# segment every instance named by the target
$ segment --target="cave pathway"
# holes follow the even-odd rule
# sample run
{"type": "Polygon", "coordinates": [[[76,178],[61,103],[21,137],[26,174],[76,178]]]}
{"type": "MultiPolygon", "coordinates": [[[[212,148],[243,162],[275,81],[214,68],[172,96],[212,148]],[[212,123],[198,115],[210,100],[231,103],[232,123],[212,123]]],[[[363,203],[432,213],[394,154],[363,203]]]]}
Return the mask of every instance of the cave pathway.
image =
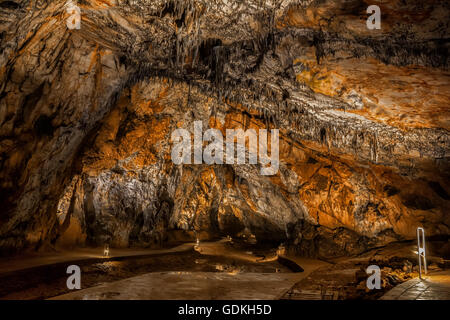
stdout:
{"type": "MultiPolygon", "coordinates": [[[[253,299],[264,300],[278,299],[290,288],[296,283],[306,277],[316,269],[327,264],[323,261],[313,259],[297,257],[288,257],[304,268],[304,272],[296,273],[258,273],[189,272],[180,271],[172,272],[153,272],[72,292],[51,298],[55,300],[101,300],[105,299],[120,300],[144,300],[148,299],[161,300],[169,299],[174,300],[204,300],[227,299],[249,300],[253,299]]],[[[197,250],[202,254],[211,254],[224,256],[256,262],[259,258],[249,252],[224,247],[224,240],[215,242],[203,242],[197,250]]],[[[272,258],[264,259],[266,262],[272,258]]]]}
{"type": "Polygon", "coordinates": [[[424,279],[415,278],[405,282],[395,287],[380,298],[380,300],[450,300],[450,270],[444,270],[446,271],[432,272],[425,276],[424,279]]]}
{"type": "MultiPolygon", "coordinates": [[[[22,255],[15,257],[0,258],[0,275],[6,273],[53,264],[74,261],[103,258],[103,248],[80,248],[70,251],[65,251],[46,253],[29,253],[25,255],[22,255]]],[[[167,249],[112,249],[108,258],[128,257],[146,255],[170,253],[188,251],[192,249],[192,243],[186,243],[167,249]]]]}

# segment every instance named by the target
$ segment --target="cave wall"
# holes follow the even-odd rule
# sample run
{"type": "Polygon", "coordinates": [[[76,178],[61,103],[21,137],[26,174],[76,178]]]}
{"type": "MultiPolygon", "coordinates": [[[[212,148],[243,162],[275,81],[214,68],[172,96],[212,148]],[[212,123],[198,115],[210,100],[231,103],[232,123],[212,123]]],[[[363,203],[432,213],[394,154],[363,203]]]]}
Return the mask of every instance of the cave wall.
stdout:
{"type": "MultiPolygon", "coordinates": [[[[264,119],[257,112],[245,113],[234,105],[221,103],[198,90],[183,83],[172,82],[167,79],[150,79],[133,87],[105,119],[93,142],[81,155],[83,171],[73,179],[79,180],[78,189],[67,186],[68,199],[75,199],[74,208],[81,208],[71,212],[66,205],[76,224],[82,224],[88,240],[97,245],[111,241],[114,246],[143,245],[158,245],[164,241],[192,239],[198,234],[202,239],[212,239],[230,234],[234,237],[253,234],[258,241],[288,242],[299,254],[328,256],[360,252],[374,246],[394,241],[414,238],[417,225],[423,225],[430,234],[447,235],[447,227],[441,223],[448,218],[442,209],[446,206],[445,194],[436,193],[437,182],[432,183],[423,177],[412,180],[383,165],[359,163],[353,159],[341,159],[324,147],[314,150],[283,134],[280,143],[281,168],[276,176],[261,176],[257,167],[249,165],[173,165],[170,156],[170,133],[178,127],[193,129],[193,120],[202,120],[206,126],[223,130],[233,128],[267,128],[264,119]],[[210,117],[213,108],[216,116],[210,117]]],[[[76,234],[72,240],[84,239],[82,234],[76,234]]]]}
{"type": "Polygon", "coordinates": [[[223,235],[254,235],[258,241],[288,242],[298,254],[329,256],[360,252],[370,247],[414,237],[417,226],[425,226],[428,235],[449,237],[449,122],[448,21],[449,5],[438,1],[395,1],[379,4],[383,14],[382,30],[367,30],[366,1],[85,1],[79,2],[82,14],[81,30],[67,30],[67,14],[61,1],[1,1],[0,26],[0,180],[2,211],[0,215],[0,247],[3,254],[26,248],[81,245],[148,246],[200,236],[208,240],[223,235]],[[256,165],[174,165],[170,159],[170,133],[179,126],[191,130],[194,120],[203,120],[203,126],[222,130],[234,128],[280,128],[280,172],[274,176],[261,176],[256,165]]]}

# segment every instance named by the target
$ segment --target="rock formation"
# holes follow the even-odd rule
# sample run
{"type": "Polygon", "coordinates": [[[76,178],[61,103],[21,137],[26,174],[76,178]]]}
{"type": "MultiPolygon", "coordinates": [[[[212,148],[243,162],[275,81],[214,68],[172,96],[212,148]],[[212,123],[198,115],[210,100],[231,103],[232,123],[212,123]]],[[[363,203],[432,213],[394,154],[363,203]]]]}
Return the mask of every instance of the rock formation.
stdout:
{"type": "Polygon", "coordinates": [[[81,10],[81,29],[68,29],[66,22],[69,18],[64,1],[16,0],[0,2],[0,236],[0,250],[5,254],[28,248],[83,245],[150,246],[191,239],[254,235],[258,242],[283,242],[297,254],[326,257],[357,253],[389,242],[414,238],[417,226],[424,226],[428,236],[447,238],[450,233],[450,176],[449,165],[450,141],[449,4],[442,1],[394,0],[389,2],[352,0],[82,0],[76,4],[81,10]],[[190,130],[199,119],[204,126],[224,130],[235,128],[280,128],[280,171],[274,176],[260,176],[257,165],[174,165],[170,157],[172,131],[180,127],[190,130]],[[366,26],[368,5],[379,4],[382,14],[382,29],[369,30],[366,26]]]}

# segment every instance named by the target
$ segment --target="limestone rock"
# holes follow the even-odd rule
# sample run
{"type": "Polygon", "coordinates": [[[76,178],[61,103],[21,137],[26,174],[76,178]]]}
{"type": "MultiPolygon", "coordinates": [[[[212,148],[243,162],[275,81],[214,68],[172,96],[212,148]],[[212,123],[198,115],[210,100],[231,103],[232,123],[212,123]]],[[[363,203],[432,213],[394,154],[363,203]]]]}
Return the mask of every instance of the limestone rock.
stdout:
{"type": "Polygon", "coordinates": [[[382,30],[367,30],[365,1],[205,0],[80,1],[81,29],[67,30],[64,1],[0,1],[0,204],[0,250],[5,253],[45,245],[81,245],[148,246],[194,238],[194,231],[206,238],[240,234],[246,228],[260,241],[286,242],[290,250],[307,255],[335,256],[355,253],[393,241],[414,238],[416,226],[424,226],[429,236],[449,237],[449,103],[448,4],[444,2],[393,1],[382,5],[382,30]],[[260,176],[255,165],[174,165],[170,158],[171,132],[180,126],[191,131],[195,120],[223,131],[233,128],[280,128],[280,170],[276,176],[260,176]]]}

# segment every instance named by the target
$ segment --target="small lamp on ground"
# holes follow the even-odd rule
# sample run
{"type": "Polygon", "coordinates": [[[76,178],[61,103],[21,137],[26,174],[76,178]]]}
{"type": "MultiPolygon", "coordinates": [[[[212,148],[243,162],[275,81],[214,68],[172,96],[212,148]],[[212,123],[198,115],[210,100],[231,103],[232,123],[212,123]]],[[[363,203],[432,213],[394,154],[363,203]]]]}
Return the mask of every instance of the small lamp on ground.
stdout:
{"type": "Polygon", "coordinates": [[[103,256],[105,257],[109,257],[110,253],[109,244],[105,244],[103,252],[103,256]]]}
{"type": "Polygon", "coordinates": [[[200,242],[199,238],[196,238],[196,242],[194,246],[194,250],[195,250],[199,252],[200,252],[200,245],[199,247],[200,242]]]}

